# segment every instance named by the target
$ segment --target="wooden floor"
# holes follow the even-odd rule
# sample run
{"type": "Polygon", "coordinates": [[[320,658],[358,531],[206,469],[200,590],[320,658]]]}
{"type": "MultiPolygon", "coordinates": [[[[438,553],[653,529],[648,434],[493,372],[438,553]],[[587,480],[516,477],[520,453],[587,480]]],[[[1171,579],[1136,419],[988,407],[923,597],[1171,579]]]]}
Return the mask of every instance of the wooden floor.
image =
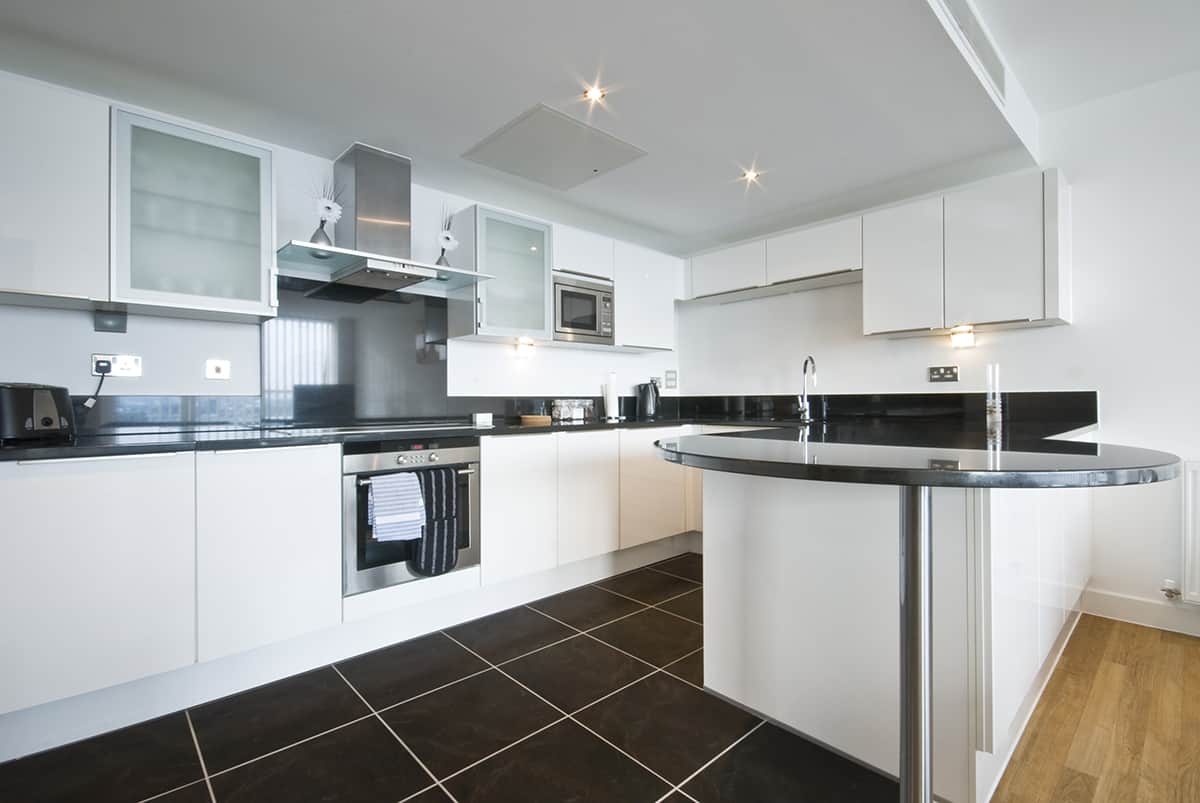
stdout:
{"type": "Polygon", "coordinates": [[[1050,681],[992,801],[1002,803],[1200,803],[1200,639],[1086,615],[1080,621],[1050,681]]]}

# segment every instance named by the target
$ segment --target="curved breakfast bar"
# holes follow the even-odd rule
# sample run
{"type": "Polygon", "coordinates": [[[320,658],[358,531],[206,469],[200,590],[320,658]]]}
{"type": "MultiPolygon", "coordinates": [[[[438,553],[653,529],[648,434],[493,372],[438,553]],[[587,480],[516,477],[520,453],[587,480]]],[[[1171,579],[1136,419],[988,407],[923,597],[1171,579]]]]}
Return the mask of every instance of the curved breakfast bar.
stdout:
{"type": "Polygon", "coordinates": [[[933,794],[931,773],[932,579],[932,489],[936,487],[967,488],[1074,488],[1146,484],[1172,479],[1180,475],[1180,458],[1169,453],[1130,447],[1072,441],[1031,439],[1020,443],[994,440],[978,443],[985,448],[940,448],[936,445],[906,446],[831,441],[805,428],[732,435],[691,435],[656,443],[664,460],[701,470],[797,480],[899,486],[900,523],[900,800],[904,803],[930,803],[933,794]]]}

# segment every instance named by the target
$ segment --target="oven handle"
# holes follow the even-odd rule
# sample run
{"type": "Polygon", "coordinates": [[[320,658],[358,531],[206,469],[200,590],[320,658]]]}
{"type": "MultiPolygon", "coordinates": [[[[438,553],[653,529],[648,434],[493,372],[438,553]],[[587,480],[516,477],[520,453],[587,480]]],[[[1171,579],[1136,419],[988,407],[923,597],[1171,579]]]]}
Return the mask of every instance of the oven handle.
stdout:
{"type": "MultiPolygon", "coordinates": [[[[360,487],[368,486],[372,484],[372,480],[369,478],[359,478],[356,484],[360,487]]],[[[459,475],[472,475],[477,473],[475,469],[460,469],[455,472],[459,475]]],[[[390,473],[396,473],[395,471],[390,473]]]]}

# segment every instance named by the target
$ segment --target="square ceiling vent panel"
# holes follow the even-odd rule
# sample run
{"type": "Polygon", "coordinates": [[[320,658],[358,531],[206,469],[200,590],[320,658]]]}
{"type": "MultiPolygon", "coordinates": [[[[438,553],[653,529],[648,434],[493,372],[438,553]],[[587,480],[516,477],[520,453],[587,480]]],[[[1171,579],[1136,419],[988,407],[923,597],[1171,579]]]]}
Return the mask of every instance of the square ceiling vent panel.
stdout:
{"type": "Polygon", "coordinates": [[[495,169],[561,190],[567,190],[646,155],[645,151],[555,109],[539,104],[516,118],[463,154],[464,158],[495,169]]]}

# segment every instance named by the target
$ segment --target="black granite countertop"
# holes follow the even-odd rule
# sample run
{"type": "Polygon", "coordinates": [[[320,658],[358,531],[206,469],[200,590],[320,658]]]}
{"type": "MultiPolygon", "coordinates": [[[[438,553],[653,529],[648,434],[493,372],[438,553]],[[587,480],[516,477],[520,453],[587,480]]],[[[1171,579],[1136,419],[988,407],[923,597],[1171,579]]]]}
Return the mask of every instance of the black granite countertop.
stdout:
{"type": "Polygon", "coordinates": [[[1003,437],[989,445],[987,434],[948,427],[932,427],[906,432],[881,428],[876,439],[853,428],[840,430],[833,421],[829,427],[784,428],[719,435],[693,435],[661,440],[660,450],[666,460],[695,468],[782,478],[869,484],[951,487],[1085,487],[1149,483],[1175,478],[1180,472],[1180,460],[1176,455],[1148,449],[1022,435],[1003,437]]]}

